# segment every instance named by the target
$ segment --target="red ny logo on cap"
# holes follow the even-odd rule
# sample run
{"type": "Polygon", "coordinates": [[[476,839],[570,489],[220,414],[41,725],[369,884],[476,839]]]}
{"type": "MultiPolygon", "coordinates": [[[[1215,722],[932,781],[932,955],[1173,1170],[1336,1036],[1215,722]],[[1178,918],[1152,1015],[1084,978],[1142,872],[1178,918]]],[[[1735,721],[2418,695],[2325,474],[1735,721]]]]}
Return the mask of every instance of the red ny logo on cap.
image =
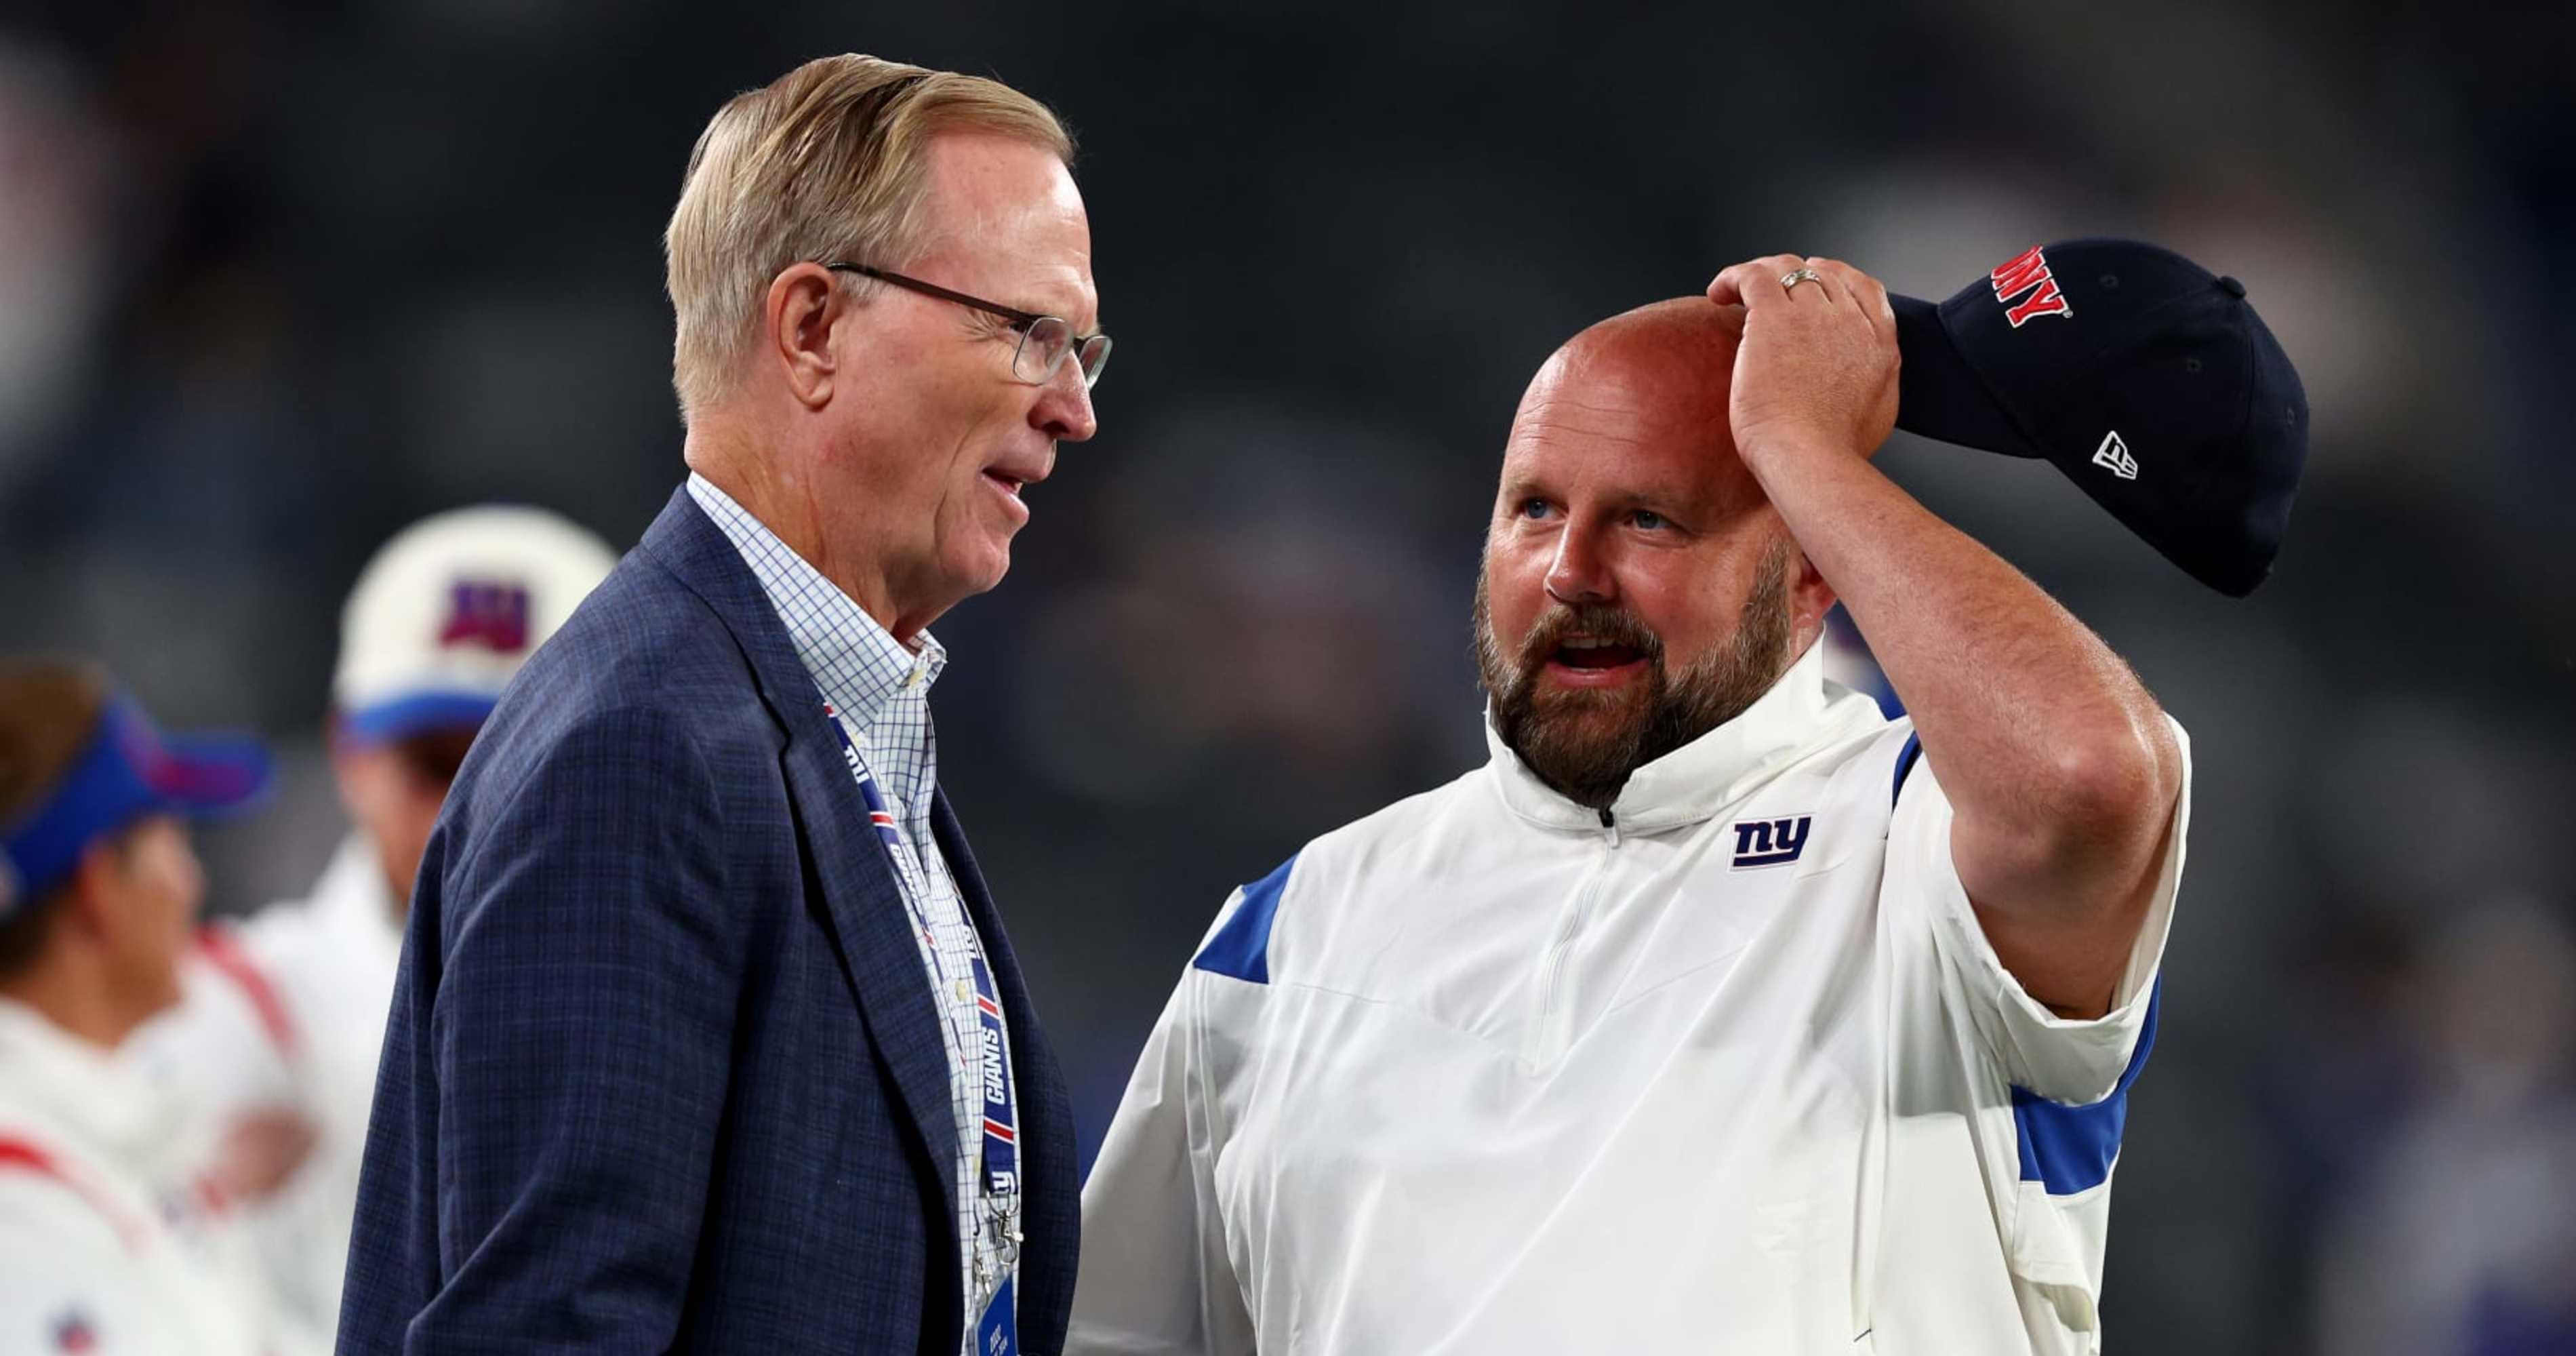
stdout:
{"type": "Polygon", "coordinates": [[[2006,317],[2013,328],[2018,329],[2029,319],[2042,315],[2071,316],[2071,306],[2061,292],[2040,246],[2033,247],[1994,270],[1989,276],[1998,302],[2007,305],[2006,317]],[[2012,298],[2024,292],[2032,293],[2027,300],[2012,305],[2012,298]]]}
{"type": "Polygon", "coordinates": [[[439,634],[438,643],[442,649],[464,644],[479,644],[501,654],[515,654],[529,647],[530,590],[521,583],[461,579],[452,584],[449,615],[439,634]]]}

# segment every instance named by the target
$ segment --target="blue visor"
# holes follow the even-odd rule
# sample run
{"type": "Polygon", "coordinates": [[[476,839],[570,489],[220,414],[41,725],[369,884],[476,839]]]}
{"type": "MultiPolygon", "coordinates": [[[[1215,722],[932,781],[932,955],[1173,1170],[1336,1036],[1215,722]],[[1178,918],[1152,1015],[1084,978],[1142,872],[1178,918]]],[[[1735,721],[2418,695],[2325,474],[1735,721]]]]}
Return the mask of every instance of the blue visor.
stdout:
{"type": "Polygon", "coordinates": [[[363,744],[384,744],[428,733],[477,730],[498,706],[496,696],[462,692],[427,692],[376,703],[343,713],[342,728],[363,744]]]}
{"type": "Polygon", "coordinates": [[[202,819],[248,808],[269,788],[272,764],[262,744],[248,736],[164,737],[137,702],[119,693],[105,704],[89,744],[55,787],[8,827],[0,841],[0,918],[7,918],[30,901],[45,898],[70,879],[88,845],[146,815],[168,812],[202,819]]]}

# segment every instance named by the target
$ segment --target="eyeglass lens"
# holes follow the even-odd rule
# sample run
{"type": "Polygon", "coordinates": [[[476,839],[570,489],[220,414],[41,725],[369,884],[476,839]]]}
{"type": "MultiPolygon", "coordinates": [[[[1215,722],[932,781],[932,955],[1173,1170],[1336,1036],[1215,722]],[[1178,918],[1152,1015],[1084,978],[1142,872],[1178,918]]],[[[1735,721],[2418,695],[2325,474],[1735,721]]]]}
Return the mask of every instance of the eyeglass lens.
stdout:
{"type": "MultiPolygon", "coordinates": [[[[1035,320],[1024,333],[1014,358],[1014,374],[1022,380],[1041,385],[1052,378],[1068,356],[1074,337],[1070,324],[1060,318],[1049,316],[1035,320]]],[[[1107,336],[1094,335],[1084,344],[1077,356],[1086,387],[1095,384],[1105,363],[1110,346],[1107,336]]]]}

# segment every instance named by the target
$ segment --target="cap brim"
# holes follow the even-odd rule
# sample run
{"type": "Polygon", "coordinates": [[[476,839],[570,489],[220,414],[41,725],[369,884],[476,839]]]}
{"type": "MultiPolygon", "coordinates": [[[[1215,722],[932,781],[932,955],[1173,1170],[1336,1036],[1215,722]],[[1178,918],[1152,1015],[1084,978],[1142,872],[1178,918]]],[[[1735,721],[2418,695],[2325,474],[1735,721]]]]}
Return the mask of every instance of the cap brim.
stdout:
{"type": "Polygon", "coordinates": [[[1936,303],[1890,294],[1901,358],[1897,428],[1938,441],[2023,458],[2040,458],[2046,454],[2024,434],[1955,347],[1936,303]]]}
{"type": "Polygon", "coordinates": [[[361,743],[380,744],[424,734],[477,730],[496,708],[497,698],[481,693],[421,693],[368,704],[343,712],[342,725],[346,733],[361,743]]]}
{"type": "Polygon", "coordinates": [[[164,736],[162,743],[163,760],[145,774],[148,786],[167,808],[192,817],[215,817],[246,809],[258,802],[273,782],[273,766],[266,748],[253,737],[231,735],[164,736]]]}

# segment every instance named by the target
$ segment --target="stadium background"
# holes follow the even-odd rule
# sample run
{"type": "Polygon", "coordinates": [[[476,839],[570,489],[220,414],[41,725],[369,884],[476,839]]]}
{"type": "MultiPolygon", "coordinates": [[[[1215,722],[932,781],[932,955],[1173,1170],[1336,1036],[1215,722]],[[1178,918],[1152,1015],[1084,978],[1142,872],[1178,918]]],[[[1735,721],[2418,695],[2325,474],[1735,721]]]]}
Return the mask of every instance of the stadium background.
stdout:
{"type": "Polygon", "coordinates": [[[2303,370],[2316,416],[2312,459],[2277,578],[2244,603],[2198,590],[2044,468],[1898,439],[1881,464],[2062,597],[2130,659],[2195,735],[2198,802],[2158,1052],[2133,1101],[2105,1304],[2117,1351],[2534,1353],[2576,1343],[2575,943],[2576,556],[2567,539],[2576,356],[2576,9],[2535,7],[2491,26],[2439,5],[2186,2],[2137,8],[1832,0],[1771,13],[1711,6],[1451,4],[775,4],[745,16],[661,0],[15,1],[0,17],[0,599],[11,649],[101,654],[172,723],[249,724],[282,742],[291,778],[272,814],[208,839],[217,909],[302,891],[340,830],[318,744],[339,598],[371,547],[426,511],[494,498],[543,503],[629,545],[680,477],[657,243],[693,135],[721,99],[814,54],[855,49],[1001,76],[1057,106],[1077,129],[1115,365],[1099,392],[1104,431],[1038,490],[1009,583],[936,626],[956,658],[937,695],[944,765],[1082,1100],[1087,1155],[1171,980],[1223,896],[1319,832],[1480,759],[1465,610],[1502,433],[1526,376],[1564,336],[1612,310],[1697,288],[1723,263],[1780,248],[1848,257],[1911,294],[1942,297],[2033,241],[2100,232],[2152,238],[2240,278],[2303,370]]]}

